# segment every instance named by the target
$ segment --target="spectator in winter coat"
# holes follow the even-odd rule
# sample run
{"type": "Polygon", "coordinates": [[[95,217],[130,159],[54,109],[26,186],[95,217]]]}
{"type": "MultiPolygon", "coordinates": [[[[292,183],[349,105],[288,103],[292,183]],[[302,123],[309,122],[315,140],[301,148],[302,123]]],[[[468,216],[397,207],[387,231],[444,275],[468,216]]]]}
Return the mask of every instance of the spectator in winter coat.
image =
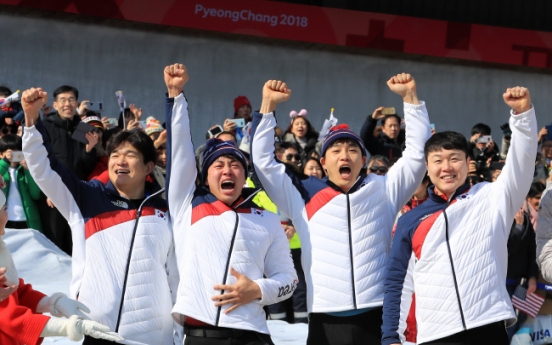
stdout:
{"type": "Polygon", "coordinates": [[[290,112],[291,123],[286,130],[282,140],[283,142],[287,142],[295,144],[299,148],[299,152],[303,159],[307,158],[307,154],[315,150],[318,154],[321,147],[318,143],[318,134],[310,123],[307,118],[307,110],[303,109],[298,113],[295,111],[290,112]]]}
{"type": "Polygon", "coordinates": [[[401,74],[391,78],[387,83],[392,91],[402,96],[405,108],[408,142],[403,156],[386,176],[364,175],[367,154],[361,139],[345,125],[333,126],[325,138],[321,154],[321,162],[328,175],[327,180],[320,180],[314,177],[303,178],[274,159],[274,129],[276,122],[273,112],[277,104],[288,99],[291,92],[282,81],[271,80],[265,83],[263,90],[263,102],[259,113],[254,114],[252,137],[252,162],[260,180],[268,195],[282,213],[291,219],[301,241],[302,261],[307,287],[307,306],[309,314],[309,324],[308,345],[329,344],[375,344],[381,340],[381,323],[384,285],[387,257],[391,243],[391,232],[395,216],[414,192],[423,177],[424,169],[423,143],[430,137],[430,127],[424,104],[417,99],[415,80],[408,74],[401,74]]]}
{"type": "Polygon", "coordinates": [[[385,115],[381,112],[385,107],[380,107],[375,109],[371,116],[366,119],[361,130],[360,135],[367,149],[372,156],[377,155],[381,155],[394,162],[401,157],[405,147],[405,138],[400,127],[401,119],[397,114],[385,115]],[[382,131],[377,137],[374,133],[377,124],[381,119],[382,131]]]}
{"type": "Polygon", "coordinates": [[[536,119],[528,89],[521,87],[507,89],[503,96],[505,103],[511,108],[510,125],[512,132],[511,144],[504,168],[495,183],[479,183],[471,187],[466,181],[470,162],[468,144],[464,136],[455,132],[442,132],[434,134],[425,144],[425,152],[428,174],[433,184],[429,189],[430,196],[428,200],[399,219],[387,268],[381,345],[402,344],[407,312],[411,305],[411,296],[415,292],[416,298],[415,309],[417,329],[417,343],[422,344],[445,344],[472,345],[487,344],[506,345],[510,343],[504,327],[514,324],[516,318],[505,283],[508,263],[507,246],[512,220],[519,209],[530,186],[534,168],[533,163],[537,148],[536,119]]]}
{"type": "MultiPolygon", "coordinates": [[[[20,102],[3,102],[0,106],[0,123],[11,124],[19,124],[23,118],[23,111],[20,102]]],[[[12,95],[14,93],[8,87],[4,86],[0,86],[0,101],[12,95]]]]}
{"type": "MultiPolygon", "coordinates": [[[[98,140],[97,134],[86,134],[89,139],[89,144],[87,145],[70,138],[81,120],[77,112],[78,98],[78,90],[71,86],[64,85],[57,88],[54,92],[54,101],[53,105],[56,112],[49,115],[44,118],[43,122],[45,130],[51,142],[51,147],[52,153],[58,161],[66,167],[80,179],[85,180],[95,167],[97,160],[96,153],[94,147],[98,140]]],[[[69,225],[51,200],[47,200],[48,208],[43,208],[47,211],[41,214],[44,227],[44,234],[55,244],[70,256],[72,252],[72,244],[71,231],[69,225]]]]}
{"type": "MultiPolygon", "coordinates": [[[[167,217],[167,203],[158,195],[163,191],[146,182],[146,178],[153,170],[156,153],[151,139],[141,130],[123,131],[112,137],[107,145],[109,182],[105,183],[95,180],[87,182],[81,180],[65,166],[57,161],[52,152],[43,122],[39,120],[38,110],[47,100],[47,93],[38,88],[23,92],[22,103],[25,113],[25,126],[23,140],[23,149],[31,174],[44,193],[51,199],[71,225],[74,246],[72,264],[71,295],[90,307],[90,319],[104,324],[126,339],[120,343],[136,345],[155,345],[182,344],[182,328],[174,323],[170,313],[175,300],[179,278],[177,270],[172,230],[167,217]]],[[[108,343],[86,337],[83,345],[103,345],[108,343]]]]}
{"type": "Polygon", "coordinates": [[[5,205],[6,197],[0,192],[0,288],[5,291],[5,286],[10,286],[10,293],[6,295],[0,292],[0,319],[2,323],[0,330],[0,344],[21,345],[40,345],[44,337],[57,336],[65,336],[74,341],[82,340],[84,334],[94,337],[111,341],[124,340],[115,333],[109,332],[109,328],[93,321],[89,321],[87,316],[83,312],[90,312],[84,304],[68,298],[63,293],[56,293],[51,296],[47,296],[40,292],[35,290],[18,277],[17,271],[10,253],[2,238],[5,233],[4,227],[8,218],[5,205]],[[46,316],[41,313],[49,313],[56,318],[46,316]],[[62,319],[58,317],[66,317],[69,319],[62,319]]]}
{"type": "Polygon", "coordinates": [[[549,189],[552,189],[552,184],[549,184],[541,197],[539,207],[539,220],[537,226],[536,236],[537,242],[537,262],[540,268],[541,273],[546,281],[551,282],[552,280],[552,194],[549,189]]]}
{"type": "Polygon", "coordinates": [[[183,92],[183,88],[188,79],[186,68],[181,63],[165,67],[164,76],[168,92],[166,103],[166,120],[168,136],[167,150],[169,154],[167,173],[168,197],[171,221],[173,226],[179,273],[184,278],[180,281],[176,305],[173,309],[173,317],[185,326],[186,345],[206,344],[261,345],[272,344],[262,307],[289,298],[295,289],[297,278],[290,255],[288,244],[277,215],[259,208],[251,201],[258,191],[243,188],[247,174],[247,163],[245,157],[233,142],[225,142],[216,138],[208,140],[203,156],[200,185],[196,186],[195,179],[197,173],[187,108],[188,104],[183,92]]]}
{"type": "Polygon", "coordinates": [[[7,198],[7,205],[8,221],[6,227],[14,229],[24,229],[31,228],[42,232],[41,222],[36,202],[41,198],[41,191],[32,177],[28,168],[26,161],[20,157],[14,157],[14,152],[21,155],[22,145],[21,137],[10,134],[0,138],[0,155],[3,159],[0,162],[0,174],[6,183],[3,191],[7,198]]]}
{"type": "Polygon", "coordinates": [[[390,164],[389,160],[385,157],[380,155],[374,155],[376,156],[372,156],[368,162],[367,167],[367,174],[373,173],[377,175],[383,176],[387,174],[388,170],[389,170],[390,164]]]}

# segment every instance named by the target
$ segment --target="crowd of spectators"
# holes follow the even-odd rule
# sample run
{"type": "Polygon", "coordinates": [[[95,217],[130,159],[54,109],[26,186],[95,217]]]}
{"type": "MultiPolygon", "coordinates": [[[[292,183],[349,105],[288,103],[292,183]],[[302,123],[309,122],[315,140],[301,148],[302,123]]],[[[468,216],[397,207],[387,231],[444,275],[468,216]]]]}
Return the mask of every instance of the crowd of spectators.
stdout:
{"type": "MultiPolygon", "coordinates": [[[[144,131],[151,139],[157,151],[155,167],[147,180],[165,188],[167,155],[166,150],[167,134],[164,124],[151,115],[143,121],[142,109],[132,104],[116,117],[89,109],[89,100],[80,101],[78,88],[62,85],[53,92],[53,103],[43,106],[41,117],[51,144],[51,151],[56,159],[82,180],[89,181],[95,179],[105,183],[109,181],[106,145],[112,136],[122,131],[144,131]],[[82,123],[88,124],[85,143],[74,138],[82,123]]],[[[0,104],[0,174],[4,179],[8,219],[7,228],[19,229],[30,228],[41,232],[66,253],[72,255],[71,227],[52,201],[43,194],[31,176],[22,152],[23,109],[18,101],[0,104]]],[[[512,222],[509,242],[508,292],[513,295],[515,286],[524,281],[530,292],[537,291],[537,281],[543,281],[535,262],[535,231],[537,227],[539,200],[547,184],[552,183],[552,134],[544,126],[539,133],[539,151],[535,159],[534,181],[525,202],[512,222]]],[[[275,157],[302,177],[310,176],[324,180],[326,172],[320,161],[323,133],[318,133],[309,120],[309,111],[290,111],[290,122],[275,131],[275,157]]],[[[394,111],[390,113],[383,107],[377,107],[366,119],[360,131],[360,137],[371,156],[365,167],[365,174],[386,175],[400,157],[405,147],[404,120],[394,111]]],[[[499,176],[508,152],[511,132],[507,123],[500,127],[500,136],[492,136],[492,129],[482,122],[472,127],[469,143],[470,164],[468,178],[472,185],[485,181],[492,182],[499,176]]],[[[216,123],[206,131],[205,140],[216,138],[234,143],[250,163],[250,135],[253,107],[247,96],[239,96],[234,99],[233,115],[219,118],[221,125],[216,123]]],[[[301,244],[291,221],[280,213],[282,227],[289,241],[294,264],[299,277],[299,283],[292,299],[268,307],[269,318],[296,322],[307,322],[306,289],[301,263],[301,244]]],[[[428,197],[427,189],[431,182],[426,175],[417,191],[403,208],[398,217],[424,202],[428,197]]],[[[280,214],[267,195],[260,192],[254,200],[261,208],[280,214]]],[[[249,169],[248,187],[263,188],[253,169],[249,169]]],[[[202,166],[204,143],[195,151],[198,168],[202,166]]],[[[14,94],[9,88],[0,85],[0,99],[14,94]]],[[[511,337],[517,329],[511,327],[511,337]]]]}

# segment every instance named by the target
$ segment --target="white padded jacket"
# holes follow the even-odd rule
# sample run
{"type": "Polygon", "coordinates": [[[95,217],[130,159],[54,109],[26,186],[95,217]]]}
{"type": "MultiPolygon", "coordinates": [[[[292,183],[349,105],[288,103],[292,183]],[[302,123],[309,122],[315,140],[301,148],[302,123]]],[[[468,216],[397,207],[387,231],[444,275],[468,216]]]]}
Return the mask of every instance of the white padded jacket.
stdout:
{"type": "Polygon", "coordinates": [[[277,215],[259,208],[250,201],[257,192],[244,189],[243,201],[231,209],[212,195],[206,187],[195,187],[196,172],[195,157],[191,139],[187,103],[185,96],[181,94],[174,98],[166,98],[166,120],[168,135],[167,149],[169,156],[167,174],[167,183],[170,187],[167,192],[171,220],[174,232],[178,269],[182,277],[178,290],[177,301],[173,309],[173,316],[178,320],[185,316],[216,326],[254,331],[269,334],[263,306],[279,302],[290,297],[297,284],[297,277],[292,261],[288,242],[277,215]],[[211,297],[222,292],[212,289],[215,284],[234,284],[237,280],[230,272],[230,267],[259,284],[262,294],[262,299],[239,307],[230,313],[224,313],[230,306],[215,307],[211,297]]]}
{"type": "Polygon", "coordinates": [[[277,163],[274,157],[274,129],[276,122],[273,114],[255,114],[253,121],[252,160],[257,174],[268,195],[282,213],[291,219],[299,235],[302,245],[302,261],[307,287],[307,306],[309,312],[338,312],[380,306],[383,302],[385,268],[391,244],[392,227],[397,213],[413,194],[425,174],[424,144],[430,135],[429,121],[424,103],[418,105],[404,104],[406,127],[406,148],[402,156],[384,177],[373,174],[363,175],[348,192],[344,193],[329,182],[319,180],[314,177],[302,180],[292,172],[288,172],[283,164],[277,163]]]}

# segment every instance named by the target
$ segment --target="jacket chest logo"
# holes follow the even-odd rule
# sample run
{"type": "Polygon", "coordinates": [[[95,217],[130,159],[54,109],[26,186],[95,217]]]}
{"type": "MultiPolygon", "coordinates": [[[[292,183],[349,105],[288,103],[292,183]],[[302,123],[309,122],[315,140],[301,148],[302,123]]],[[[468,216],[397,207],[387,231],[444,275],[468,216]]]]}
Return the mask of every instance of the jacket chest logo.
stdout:
{"type": "Polygon", "coordinates": [[[121,208],[128,209],[128,203],[124,201],[120,200],[116,200],[118,201],[112,201],[112,203],[116,206],[121,208]]]}
{"type": "Polygon", "coordinates": [[[264,217],[264,211],[259,209],[252,209],[252,214],[258,215],[259,216],[264,217]]]}
{"type": "Polygon", "coordinates": [[[156,216],[164,220],[166,220],[166,213],[156,209],[155,212],[156,216]]]}

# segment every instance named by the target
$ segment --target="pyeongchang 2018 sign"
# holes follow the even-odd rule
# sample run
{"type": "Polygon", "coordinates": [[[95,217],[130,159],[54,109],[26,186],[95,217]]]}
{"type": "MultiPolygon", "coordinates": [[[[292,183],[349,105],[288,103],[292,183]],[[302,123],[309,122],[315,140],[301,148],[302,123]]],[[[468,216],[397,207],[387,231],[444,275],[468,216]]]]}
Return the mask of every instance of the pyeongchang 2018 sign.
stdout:
{"type": "Polygon", "coordinates": [[[28,7],[46,10],[189,28],[298,41],[356,47],[380,50],[513,65],[552,68],[552,33],[417,18],[292,4],[263,0],[165,0],[161,1],[139,0],[0,0],[0,4],[28,7]]]}

